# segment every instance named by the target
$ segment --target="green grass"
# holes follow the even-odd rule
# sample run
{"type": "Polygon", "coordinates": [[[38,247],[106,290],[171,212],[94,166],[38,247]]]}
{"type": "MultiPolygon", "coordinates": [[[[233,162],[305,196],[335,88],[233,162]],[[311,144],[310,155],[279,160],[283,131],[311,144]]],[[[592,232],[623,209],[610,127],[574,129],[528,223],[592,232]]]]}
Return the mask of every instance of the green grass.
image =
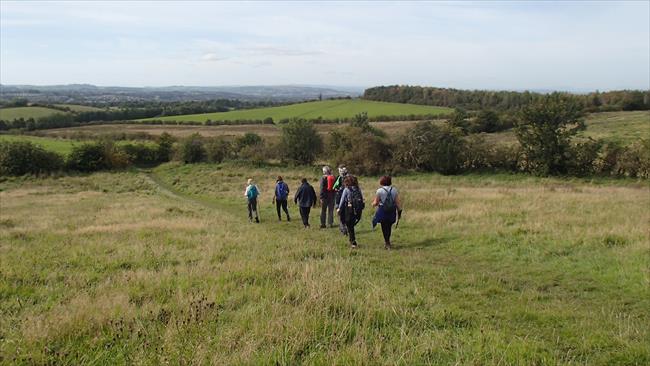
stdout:
{"type": "Polygon", "coordinates": [[[16,119],[22,118],[26,119],[31,118],[38,119],[36,118],[46,117],[58,113],[64,114],[65,112],[60,111],[55,109],[40,107],[17,107],[13,108],[0,108],[0,120],[10,121],[16,119]]]}
{"type": "Polygon", "coordinates": [[[276,122],[282,119],[293,118],[315,119],[319,117],[327,119],[354,117],[357,113],[367,112],[370,117],[383,115],[388,116],[396,116],[413,114],[418,115],[434,115],[452,112],[451,108],[394,103],[379,102],[356,99],[352,100],[332,100],[301,103],[284,106],[243,110],[227,112],[148,118],[144,120],[198,121],[203,122],[209,120],[215,121],[236,120],[262,120],[270,116],[276,122]]]}
{"type": "MultiPolygon", "coordinates": [[[[646,139],[650,138],[650,111],[628,111],[624,112],[609,112],[595,113],[588,115],[585,120],[586,130],[578,133],[577,138],[587,138],[600,139],[606,142],[614,142],[626,145],[633,143],[642,139],[646,139]]],[[[508,130],[499,133],[485,134],[487,141],[499,144],[512,144],[517,142],[514,130],[508,130]]]]}
{"type": "MultiPolygon", "coordinates": [[[[43,179],[10,178],[0,182],[0,353],[3,363],[45,364],[471,364],[475,365],[536,364],[644,365],[650,363],[650,326],[647,253],[650,196],[647,183],[627,180],[561,180],[512,175],[475,175],[452,177],[426,174],[398,177],[393,181],[403,194],[404,220],[394,234],[395,251],[384,251],[380,233],[370,231],[368,209],[358,228],[359,250],[350,250],[337,230],[302,230],[296,208],[290,206],[293,222],[278,222],[270,202],[275,175],[282,174],[293,191],[303,175],[315,182],[319,169],[257,168],[234,165],[190,165],[166,164],[146,173],[136,171],[43,179]],[[261,225],[247,223],[243,197],[244,181],[253,176],[261,187],[261,225]]],[[[361,184],[368,199],[376,184],[376,178],[362,177],[361,184]]],[[[312,226],[318,226],[318,212],[311,212],[312,226]]]]}
{"type": "Polygon", "coordinates": [[[60,107],[66,107],[73,111],[74,112],[83,112],[96,111],[100,111],[104,110],[104,109],[91,106],[82,105],[68,104],[55,104],[55,106],[60,107]]]}
{"type": "Polygon", "coordinates": [[[631,112],[610,112],[591,114],[586,121],[587,129],[579,135],[581,136],[626,144],[645,138],[646,139],[650,138],[650,111],[635,111],[631,112]]]}
{"type": "Polygon", "coordinates": [[[78,142],[74,140],[52,138],[32,136],[20,135],[12,135],[0,134],[0,142],[5,141],[28,141],[40,146],[45,149],[56,152],[61,154],[66,155],[71,152],[75,142],[78,142]]]}

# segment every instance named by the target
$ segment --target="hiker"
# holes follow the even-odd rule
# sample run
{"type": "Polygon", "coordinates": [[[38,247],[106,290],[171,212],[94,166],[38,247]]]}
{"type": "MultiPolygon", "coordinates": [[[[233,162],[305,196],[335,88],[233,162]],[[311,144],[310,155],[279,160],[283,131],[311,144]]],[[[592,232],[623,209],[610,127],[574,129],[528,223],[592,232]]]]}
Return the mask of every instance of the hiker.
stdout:
{"type": "Polygon", "coordinates": [[[276,182],[276,186],[274,195],[273,202],[276,206],[277,213],[279,222],[281,219],[281,208],[286,213],[287,221],[291,221],[290,216],[288,210],[288,201],[289,189],[288,185],[284,182],[282,177],[278,175],[276,182]]]}
{"type": "Polygon", "coordinates": [[[316,194],[314,188],[308,182],[306,178],[302,178],[301,185],[296,192],[294,199],[294,203],[299,206],[299,210],[304,227],[306,229],[310,227],[309,222],[309,218],[311,207],[315,207],[317,202],[316,194]]]}
{"type": "Polygon", "coordinates": [[[248,216],[250,222],[252,222],[253,217],[252,215],[255,211],[255,222],[258,223],[260,222],[257,208],[257,199],[260,194],[259,188],[254,184],[253,179],[248,179],[246,189],[244,194],[247,198],[248,216]]]}
{"type": "MultiPolygon", "coordinates": [[[[336,179],[333,188],[335,192],[335,207],[338,207],[341,199],[342,193],[344,189],[344,180],[348,175],[348,170],[344,165],[340,165],[338,169],[339,175],[336,179]]],[[[347,235],[347,229],[344,219],[339,212],[339,230],[343,235],[347,235]]]]}
{"type": "Polygon", "coordinates": [[[344,187],[337,210],[346,226],[350,244],[353,249],[357,247],[357,243],[354,228],[355,226],[361,219],[362,212],[365,206],[362,193],[358,185],[358,181],[356,177],[349,175],[344,178],[344,187]]]}
{"type": "Polygon", "coordinates": [[[392,186],[392,178],[389,176],[382,176],[379,181],[380,187],[377,191],[374,199],[372,205],[377,208],[372,221],[372,226],[373,230],[378,223],[380,223],[385,243],[385,249],[392,249],[391,239],[392,227],[401,215],[402,211],[402,207],[398,191],[395,187],[392,186]]]}
{"type": "Polygon", "coordinates": [[[329,227],[332,228],[334,220],[335,194],[334,186],[335,178],[332,174],[331,168],[328,166],[323,166],[322,170],[323,174],[319,182],[320,190],[321,214],[320,219],[321,223],[320,228],[326,228],[326,220],[329,227]]]}

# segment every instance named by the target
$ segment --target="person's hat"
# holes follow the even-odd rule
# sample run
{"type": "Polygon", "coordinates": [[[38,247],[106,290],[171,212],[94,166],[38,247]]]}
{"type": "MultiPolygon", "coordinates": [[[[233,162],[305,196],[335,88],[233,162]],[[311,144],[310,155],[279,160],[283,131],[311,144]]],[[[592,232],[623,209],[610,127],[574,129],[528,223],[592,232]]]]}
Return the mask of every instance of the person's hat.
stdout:
{"type": "Polygon", "coordinates": [[[253,179],[251,178],[250,177],[247,181],[247,185],[248,183],[249,185],[253,183],[253,179]]]}

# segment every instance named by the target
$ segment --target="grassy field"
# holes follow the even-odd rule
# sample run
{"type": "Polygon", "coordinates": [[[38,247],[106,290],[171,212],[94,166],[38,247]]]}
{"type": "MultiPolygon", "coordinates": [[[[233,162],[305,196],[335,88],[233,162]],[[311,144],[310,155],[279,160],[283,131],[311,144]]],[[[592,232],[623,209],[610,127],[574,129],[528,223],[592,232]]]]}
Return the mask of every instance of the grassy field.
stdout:
{"type": "Polygon", "coordinates": [[[28,141],[40,146],[47,150],[54,151],[61,154],[67,154],[72,151],[73,146],[76,141],[72,140],[43,137],[20,135],[12,135],[0,134],[0,142],[5,141],[28,141]]]}
{"type": "Polygon", "coordinates": [[[225,112],[150,118],[148,120],[196,121],[203,122],[209,120],[215,121],[238,120],[262,120],[270,116],[276,123],[282,119],[293,118],[315,119],[321,117],[326,119],[345,118],[350,118],[362,112],[367,112],[369,117],[384,115],[384,116],[419,115],[451,113],[452,109],[444,107],[435,107],[409,104],[378,102],[356,99],[351,100],[332,100],[301,103],[284,106],[243,110],[225,112]]]}
{"type": "Polygon", "coordinates": [[[13,108],[0,108],[0,120],[10,121],[15,119],[24,118],[24,119],[33,118],[35,119],[52,115],[53,114],[59,113],[63,114],[64,112],[54,109],[41,107],[17,107],[13,108]]]}
{"type": "Polygon", "coordinates": [[[104,109],[91,106],[82,105],[68,104],[57,104],[54,106],[61,107],[66,107],[73,111],[74,112],[83,112],[96,111],[100,111],[104,110],[104,109]]]}
{"type": "MultiPolygon", "coordinates": [[[[650,111],[633,111],[629,112],[611,112],[595,113],[588,115],[585,121],[587,129],[576,135],[580,138],[588,138],[601,139],[607,142],[616,142],[625,145],[638,141],[643,138],[647,139],[650,138],[650,111]]],[[[511,144],[517,141],[514,131],[510,130],[507,131],[484,135],[489,142],[511,144]]]]}
{"type": "MultiPolygon", "coordinates": [[[[302,230],[295,207],[290,207],[294,221],[278,223],[270,203],[274,175],[283,174],[293,191],[300,176],[316,180],[318,169],[257,168],[229,165],[166,165],[149,172],[104,173],[37,180],[11,179],[0,182],[0,363],[63,364],[467,364],[479,365],[536,364],[644,365],[650,363],[650,304],[647,242],[650,198],[647,184],[628,180],[590,181],[545,179],[509,175],[444,177],[437,175],[417,175],[395,178],[405,204],[404,220],[395,232],[393,252],[384,251],[380,233],[370,231],[369,211],[358,228],[360,248],[352,251],[337,230],[302,230]],[[247,177],[254,177],[261,187],[261,225],[247,223],[242,187],[247,177]]],[[[367,196],[376,186],[374,177],[361,179],[367,196]]],[[[312,213],[312,226],[317,226],[317,213],[312,213]]]]}

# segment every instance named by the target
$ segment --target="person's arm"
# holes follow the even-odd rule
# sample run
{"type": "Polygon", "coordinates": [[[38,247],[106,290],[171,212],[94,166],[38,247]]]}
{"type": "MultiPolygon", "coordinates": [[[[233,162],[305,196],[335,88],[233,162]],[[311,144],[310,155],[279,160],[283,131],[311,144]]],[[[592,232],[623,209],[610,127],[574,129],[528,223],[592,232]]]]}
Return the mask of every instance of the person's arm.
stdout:
{"type": "Polygon", "coordinates": [[[311,193],[310,191],[312,198],[312,206],[315,207],[317,206],[317,201],[318,203],[317,197],[315,191],[313,187],[311,187],[311,193]]]}
{"type": "Polygon", "coordinates": [[[377,193],[374,198],[372,204],[373,208],[374,207],[380,206],[379,205],[381,201],[380,200],[379,194],[377,193]]]}
{"type": "Polygon", "coordinates": [[[337,211],[341,210],[340,209],[340,206],[347,200],[348,190],[349,189],[344,189],[340,200],[336,206],[337,211]]]}
{"type": "Polygon", "coordinates": [[[402,205],[399,192],[398,194],[397,192],[395,199],[395,203],[398,211],[402,209],[402,205]]]}
{"type": "Polygon", "coordinates": [[[250,187],[250,184],[249,186],[247,186],[245,190],[244,195],[245,196],[246,196],[247,198],[250,187]]]}
{"type": "Polygon", "coordinates": [[[297,202],[300,197],[303,187],[301,185],[298,190],[296,192],[294,196],[294,204],[297,204],[297,202]]]}

